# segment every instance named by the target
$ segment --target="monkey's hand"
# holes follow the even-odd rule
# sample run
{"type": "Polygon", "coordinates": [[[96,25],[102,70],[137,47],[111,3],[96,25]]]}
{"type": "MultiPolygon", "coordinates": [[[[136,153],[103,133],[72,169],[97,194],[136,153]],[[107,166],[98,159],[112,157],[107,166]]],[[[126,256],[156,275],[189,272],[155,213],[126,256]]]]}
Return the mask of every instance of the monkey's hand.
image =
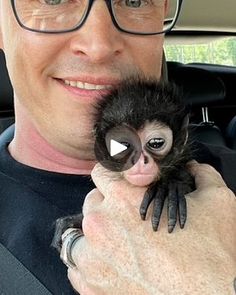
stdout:
{"type": "Polygon", "coordinates": [[[164,181],[161,180],[151,185],[146,192],[140,207],[140,214],[142,219],[145,220],[146,215],[148,208],[152,201],[154,202],[152,217],[151,219],[152,223],[153,230],[157,231],[163,209],[164,203],[167,198],[168,227],[168,231],[170,234],[173,230],[177,222],[177,215],[179,218],[180,229],[184,227],[187,217],[187,206],[185,196],[184,195],[194,190],[194,179],[187,170],[183,169],[178,174],[175,178],[173,175],[164,181]]]}
{"type": "Polygon", "coordinates": [[[69,228],[78,228],[82,230],[82,226],[83,214],[75,214],[77,215],[73,215],[60,218],[56,220],[54,237],[53,238],[51,245],[55,248],[60,252],[61,250],[62,244],[62,240],[61,238],[63,233],[69,228]]]}

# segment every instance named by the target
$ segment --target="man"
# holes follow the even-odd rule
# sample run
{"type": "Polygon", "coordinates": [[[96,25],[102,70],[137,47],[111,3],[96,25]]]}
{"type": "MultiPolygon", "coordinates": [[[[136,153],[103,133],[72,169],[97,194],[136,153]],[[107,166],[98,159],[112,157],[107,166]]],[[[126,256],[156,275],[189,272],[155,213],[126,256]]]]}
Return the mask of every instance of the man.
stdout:
{"type": "MultiPolygon", "coordinates": [[[[89,175],[94,166],[91,113],[93,104],[101,91],[106,92],[112,87],[118,86],[119,81],[137,73],[160,78],[162,61],[163,34],[153,35],[143,35],[138,33],[153,33],[162,31],[163,18],[167,10],[167,1],[160,2],[153,22],[149,23],[138,14],[129,12],[131,8],[149,8],[141,2],[129,1],[116,3],[97,0],[93,3],[70,1],[8,1],[0,0],[0,45],[6,55],[7,65],[14,89],[16,122],[14,139],[1,147],[0,158],[1,183],[0,188],[0,241],[54,294],[74,294],[67,279],[66,268],[50,245],[53,234],[53,222],[61,216],[80,212],[85,196],[94,186],[89,178],[83,175],[89,175]],[[116,13],[116,20],[123,30],[117,28],[111,18],[111,13],[116,13]],[[152,23],[152,32],[148,31],[152,23]]],[[[132,294],[166,294],[167,279],[161,280],[160,272],[173,276],[175,286],[181,294],[186,294],[186,280],[175,275],[183,271],[168,273],[182,266],[170,252],[175,242],[181,258],[181,234],[168,235],[163,231],[159,237],[148,229],[147,222],[128,218],[135,215],[143,191],[123,183],[119,186],[110,187],[99,170],[94,169],[94,181],[100,192],[96,190],[89,194],[84,208],[85,218],[83,229],[86,236],[75,246],[80,247],[84,262],[78,262],[76,254],[74,259],[81,271],[79,275],[77,270],[69,270],[69,275],[73,285],[82,294],[124,294],[124,292],[132,294]],[[148,263],[161,258],[156,251],[161,251],[161,246],[154,248],[158,245],[165,245],[165,250],[169,263],[156,264],[154,273],[148,263]],[[130,229],[125,235],[134,244],[124,253],[123,242],[126,228],[130,229]],[[124,272],[117,272],[120,266],[119,261],[124,254],[129,258],[127,268],[124,261],[124,272]],[[117,267],[114,271],[110,266],[105,264],[101,252],[107,252],[106,261],[112,258],[112,264],[117,267]],[[145,252],[150,254],[144,269],[143,245],[145,238],[145,252]],[[159,275],[153,286],[151,273],[157,275],[157,265],[159,269],[159,275]],[[139,271],[131,271],[128,265],[140,265],[139,271]],[[86,237],[94,240],[91,249],[86,241],[86,237]],[[107,206],[101,206],[104,197],[108,199],[107,206]],[[126,196],[137,196],[128,202],[126,196]],[[110,222],[115,217],[119,217],[117,223],[110,222]],[[137,257],[130,259],[136,249],[137,257]],[[98,245],[99,253],[95,253],[98,245]],[[111,234],[105,235],[104,230],[111,234]],[[169,267],[176,263],[176,267],[169,267]]],[[[213,223],[209,228],[213,249],[222,249],[223,257],[231,258],[225,272],[225,267],[211,276],[222,291],[222,280],[229,290],[232,290],[235,258],[231,236],[235,204],[233,197],[218,174],[213,170],[207,171],[203,174],[209,176],[208,182],[200,181],[201,185],[196,194],[201,202],[190,205],[192,218],[189,222],[206,232],[205,226],[206,208],[211,208],[209,220],[213,223]],[[222,218],[224,223],[216,232],[225,236],[222,248],[214,235],[217,217],[223,203],[224,207],[222,218]],[[205,217],[193,222],[202,210],[205,217]],[[204,202],[205,193],[210,196],[204,202]],[[221,192],[226,197],[222,201],[221,192]],[[214,195],[217,201],[212,200],[214,195]]],[[[192,241],[194,234],[187,236],[187,229],[183,240],[184,246],[192,241]]],[[[184,254],[190,256],[196,250],[192,248],[184,254]]],[[[183,267],[192,265],[190,258],[183,267]]],[[[209,245],[205,242],[199,249],[204,249],[209,245]]],[[[203,285],[208,285],[204,279],[203,285]]]]}

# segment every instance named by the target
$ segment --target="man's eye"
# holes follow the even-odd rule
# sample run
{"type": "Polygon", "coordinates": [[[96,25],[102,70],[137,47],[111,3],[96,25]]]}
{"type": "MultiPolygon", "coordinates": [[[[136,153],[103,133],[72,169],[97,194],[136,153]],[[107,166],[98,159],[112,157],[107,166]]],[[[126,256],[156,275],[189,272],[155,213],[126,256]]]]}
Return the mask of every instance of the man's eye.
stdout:
{"type": "Polygon", "coordinates": [[[61,4],[65,2],[69,2],[66,0],[44,0],[44,4],[45,3],[49,5],[56,5],[61,4]]]}
{"type": "Polygon", "coordinates": [[[125,1],[126,5],[127,6],[132,8],[133,6],[134,8],[142,6],[142,0],[127,0],[125,1]]]}
{"type": "Polygon", "coordinates": [[[161,138],[153,138],[149,140],[146,144],[147,147],[152,150],[159,150],[163,147],[165,143],[165,139],[161,138]]]}

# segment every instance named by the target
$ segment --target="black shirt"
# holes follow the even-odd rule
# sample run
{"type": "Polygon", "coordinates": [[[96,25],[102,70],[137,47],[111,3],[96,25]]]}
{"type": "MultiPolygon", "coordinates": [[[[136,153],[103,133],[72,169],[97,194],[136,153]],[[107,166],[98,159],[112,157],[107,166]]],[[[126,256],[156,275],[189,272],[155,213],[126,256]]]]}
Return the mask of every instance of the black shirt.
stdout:
{"type": "MultiPolygon", "coordinates": [[[[89,176],[83,176],[55,173],[29,167],[15,161],[10,155],[7,149],[7,144],[0,144],[0,242],[7,247],[10,252],[14,255],[55,295],[63,294],[68,295],[75,294],[71,287],[67,277],[67,269],[61,261],[57,252],[50,245],[54,231],[54,223],[57,218],[64,216],[81,212],[83,202],[86,195],[94,186],[89,176]]],[[[197,147],[196,159],[200,161],[212,164],[223,176],[226,182],[231,189],[236,193],[236,152],[229,149],[211,145],[207,146],[199,143],[197,147]]]]}
{"type": "Polygon", "coordinates": [[[89,176],[83,176],[54,173],[32,168],[16,162],[10,155],[7,149],[7,145],[0,146],[0,242],[19,260],[55,295],[63,294],[67,295],[76,294],[73,290],[67,278],[67,267],[62,263],[56,250],[50,246],[54,232],[54,223],[56,218],[81,212],[83,202],[87,193],[95,187],[89,176]]]}

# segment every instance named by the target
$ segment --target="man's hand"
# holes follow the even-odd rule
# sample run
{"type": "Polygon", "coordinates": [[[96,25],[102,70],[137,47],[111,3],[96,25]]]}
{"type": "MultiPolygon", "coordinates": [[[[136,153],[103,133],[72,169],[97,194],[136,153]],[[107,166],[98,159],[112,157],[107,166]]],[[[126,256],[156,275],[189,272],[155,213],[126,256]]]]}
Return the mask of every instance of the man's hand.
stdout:
{"type": "Polygon", "coordinates": [[[139,213],[140,203],[146,188],[135,187],[128,184],[125,180],[113,179],[113,173],[105,170],[98,164],[93,171],[92,176],[97,188],[87,195],[83,209],[84,218],[83,223],[84,236],[75,245],[72,252],[73,259],[77,267],[73,269],[68,269],[68,276],[74,288],[82,295],[117,295],[125,294],[144,295],[151,294],[159,295],[164,294],[172,295],[199,294],[210,295],[214,294],[225,295],[234,294],[233,282],[236,275],[236,234],[235,230],[236,218],[236,200],[234,195],[226,186],[220,175],[212,167],[194,162],[190,164],[191,172],[195,177],[197,190],[189,194],[187,201],[188,207],[188,218],[184,230],[178,228],[170,235],[167,231],[167,218],[163,215],[157,232],[153,232],[150,223],[150,211],[146,221],[141,221],[139,213]]]}

